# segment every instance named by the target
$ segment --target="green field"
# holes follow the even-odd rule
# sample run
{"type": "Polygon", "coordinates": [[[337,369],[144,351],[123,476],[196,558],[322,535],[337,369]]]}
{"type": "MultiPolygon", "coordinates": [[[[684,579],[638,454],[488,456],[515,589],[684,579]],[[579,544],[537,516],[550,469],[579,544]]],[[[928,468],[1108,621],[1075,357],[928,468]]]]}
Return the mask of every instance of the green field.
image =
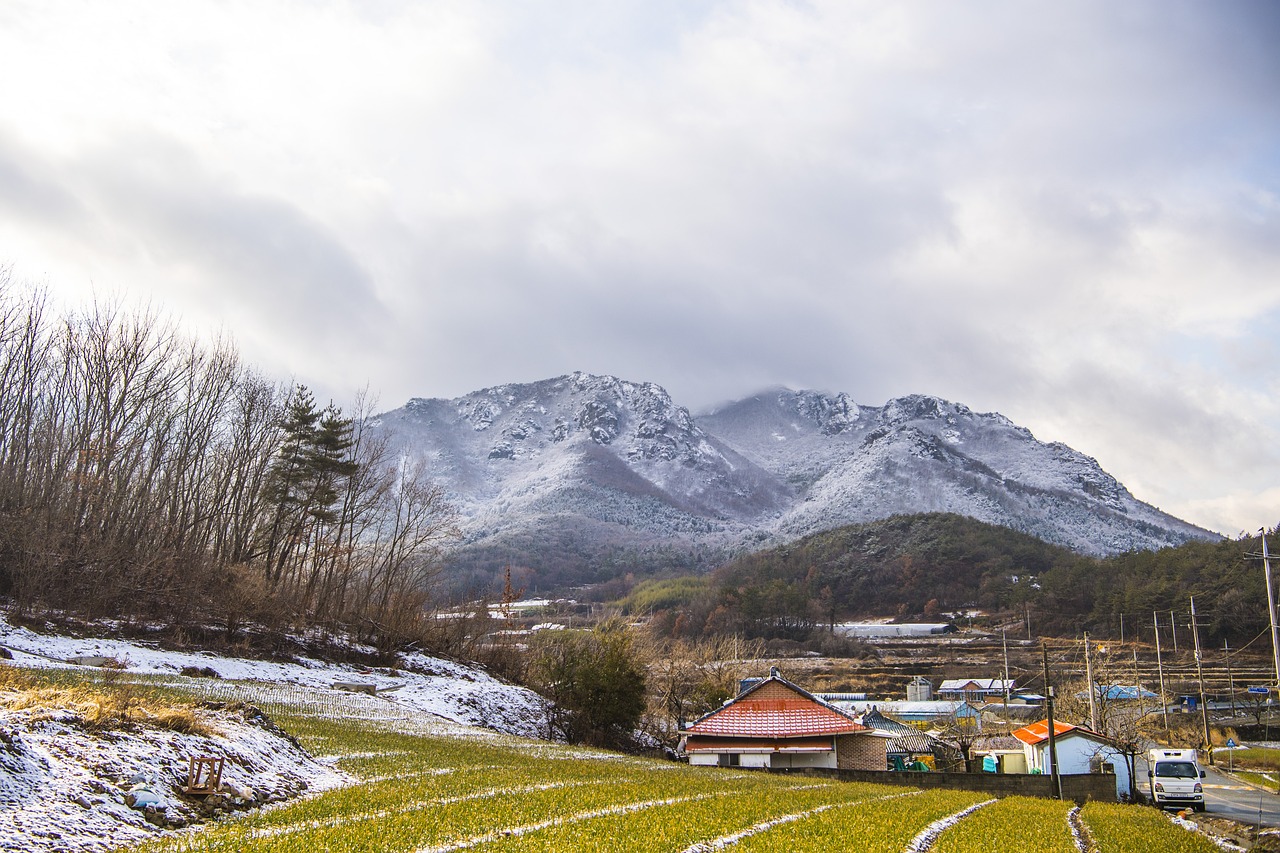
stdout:
{"type": "MultiPolygon", "coordinates": [[[[613,850],[697,852],[724,849],[810,851],[841,849],[873,851],[935,850],[948,853],[1079,850],[1068,819],[1071,804],[1014,797],[996,802],[969,792],[937,791],[686,766],[497,736],[465,739],[421,731],[406,733],[390,721],[338,719],[312,705],[272,707],[276,719],[315,753],[332,757],[359,781],[351,786],[134,848],[147,851],[419,851],[492,850],[514,851],[613,850]]],[[[1153,809],[1090,805],[1076,815],[1098,850],[1215,851],[1212,842],[1178,827],[1153,809]]]]}

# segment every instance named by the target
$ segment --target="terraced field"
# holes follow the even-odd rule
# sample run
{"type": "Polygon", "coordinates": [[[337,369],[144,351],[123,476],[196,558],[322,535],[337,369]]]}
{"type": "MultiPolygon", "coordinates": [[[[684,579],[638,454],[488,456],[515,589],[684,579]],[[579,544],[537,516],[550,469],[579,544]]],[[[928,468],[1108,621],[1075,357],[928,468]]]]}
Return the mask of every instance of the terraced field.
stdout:
{"type": "Polygon", "coordinates": [[[405,732],[392,720],[340,719],[305,702],[291,708],[276,706],[276,718],[318,754],[329,755],[358,781],[349,787],[137,848],[146,851],[390,851],[408,853],[459,851],[679,851],[751,850],[828,851],[835,848],[893,852],[934,850],[949,853],[1016,851],[1142,850],[1215,851],[1216,846],[1147,808],[1091,805],[1080,811],[1065,803],[1017,798],[996,801],[968,792],[934,791],[684,766],[502,737],[457,738],[423,730],[405,732]]]}

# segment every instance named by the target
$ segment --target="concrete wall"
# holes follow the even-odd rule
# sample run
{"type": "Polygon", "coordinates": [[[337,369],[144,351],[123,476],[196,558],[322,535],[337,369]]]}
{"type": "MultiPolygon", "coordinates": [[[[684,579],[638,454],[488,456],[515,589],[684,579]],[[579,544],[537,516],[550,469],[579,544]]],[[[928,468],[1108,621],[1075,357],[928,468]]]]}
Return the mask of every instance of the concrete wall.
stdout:
{"type": "MultiPolygon", "coordinates": [[[[795,770],[791,771],[774,771],[817,775],[840,780],[902,785],[927,789],[939,788],[977,791],[999,797],[1014,795],[1054,798],[1051,776],[1035,774],[957,773],[930,773],[906,771],[822,770],[795,770]]],[[[1089,801],[1117,802],[1115,776],[1108,774],[1061,775],[1063,797],[1078,803],[1089,801]]]]}

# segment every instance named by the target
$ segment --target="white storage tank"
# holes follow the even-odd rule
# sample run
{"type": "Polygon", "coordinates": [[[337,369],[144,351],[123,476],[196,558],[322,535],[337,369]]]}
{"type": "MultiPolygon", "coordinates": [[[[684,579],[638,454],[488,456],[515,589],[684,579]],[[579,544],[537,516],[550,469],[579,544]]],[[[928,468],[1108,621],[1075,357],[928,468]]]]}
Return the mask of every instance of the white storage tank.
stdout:
{"type": "Polygon", "coordinates": [[[910,681],[907,686],[907,701],[912,702],[921,702],[932,701],[933,697],[933,687],[931,682],[922,676],[917,676],[910,681]]]}

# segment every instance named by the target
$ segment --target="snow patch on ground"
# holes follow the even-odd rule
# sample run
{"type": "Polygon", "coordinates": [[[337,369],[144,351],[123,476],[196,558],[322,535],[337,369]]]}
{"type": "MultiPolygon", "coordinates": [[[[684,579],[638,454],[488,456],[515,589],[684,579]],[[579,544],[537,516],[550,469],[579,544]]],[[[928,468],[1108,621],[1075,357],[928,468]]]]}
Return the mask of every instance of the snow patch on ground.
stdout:
{"type": "Polygon", "coordinates": [[[219,733],[213,737],[178,733],[136,724],[116,730],[92,731],[72,711],[0,713],[0,851],[98,851],[138,842],[163,830],[205,820],[215,813],[249,808],[343,785],[348,777],[313,758],[251,709],[202,711],[202,719],[219,733]],[[223,788],[240,794],[202,798],[181,796],[180,789],[188,780],[190,757],[224,757],[223,788]],[[130,804],[141,795],[140,785],[154,805],[137,809],[130,804]]]}
{"type": "Polygon", "coordinates": [[[10,650],[15,665],[31,667],[74,667],[67,660],[85,656],[101,656],[122,662],[129,673],[178,676],[185,667],[212,668],[222,680],[183,679],[183,687],[204,690],[209,698],[221,701],[262,701],[261,694],[278,693],[284,685],[330,690],[335,682],[373,684],[378,693],[368,705],[392,716],[428,715],[463,726],[476,726],[507,734],[536,738],[546,735],[545,700],[532,691],[502,681],[473,666],[416,653],[402,655],[398,669],[373,669],[303,658],[290,663],[241,659],[204,652],[171,651],[135,641],[106,638],[81,638],[39,633],[9,624],[0,617],[0,646],[10,650]]]}
{"type": "Polygon", "coordinates": [[[177,684],[212,703],[198,714],[217,734],[213,737],[182,734],[137,723],[107,731],[92,731],[72,710],[0,710],[0,851],[100,851],[136,842],[162,831],[206,820],[214,811],[249,808],[347,784],[352,780],[332,767],[332,759],[313,758],[256,709],[287,708],[325,718],[369,720],[393,730],[457,737],[492,738],[505,734],[537,738],[546,732],[545,701],[530,690],[505,683],[474,667],[421,654],[402,655],[397,669],[370,669],[309,659],[288,663],[240,659],[203,652],[169,651],[147,643],[110,638],[72,637],[15,627],[0,617],[0,646],[11,653],[13,666],[78,669],[90,674],[109,671],[68,663],[69,659],[95,655],[122,663],[124,671],[110,670],[113,681],[144,674],[152,682],[177,684]],[[241,792],[208,802],[179,794],[188,777],[190,757],[225,757],[224,789],[241,792]],[[131,807],[129,791],[141,782],[155,794],[156,804],[146,809],[131,807]],[[373,685],[377,695],[338,691],[331,686],[338,681],[373,685]],[[214,670],[220,678],[194,678],[180,675],[188,667],[214,670]]]}

